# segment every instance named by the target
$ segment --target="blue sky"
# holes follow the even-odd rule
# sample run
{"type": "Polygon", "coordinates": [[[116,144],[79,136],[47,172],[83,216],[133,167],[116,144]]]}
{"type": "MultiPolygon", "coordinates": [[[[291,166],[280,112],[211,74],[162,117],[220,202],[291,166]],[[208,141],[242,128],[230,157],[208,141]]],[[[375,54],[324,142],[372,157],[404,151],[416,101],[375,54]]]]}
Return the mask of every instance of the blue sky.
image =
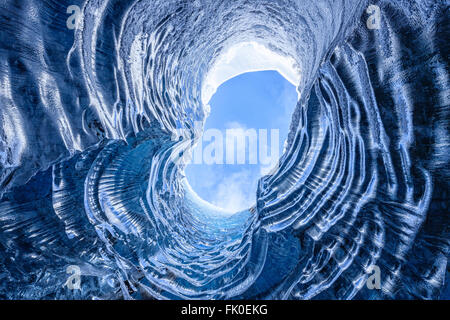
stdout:
{"type": "MultiPolygon", "coordinates": [[[[284,78],[276,71],[260,71],[241,74],[221,84],[210,100],[211,111],[206,121],[204,130],[219,129],[225,137],[225,130],[235,128],[251,129],[268,129],[269,148],[271,147],[270,134],[270,129],[279,129],[279,146],[278,155],[282,154],[284,142],[287,138],[291,117],[297,101],[297,93],[294,86],[284,78]]],[[[185,171],[187,179],[195,192],[203,199],[221,208],[234,212],[248,208],[254,204],[258,180],[267,169],[260,164],[249,164],[247,160],[245,164],[191,164],[187,166],[185,171]]],[[[208,143],[203,141],[203,151],[208,143]]],[[[248,160],[248,144],[246,148],[248,160]]]]}

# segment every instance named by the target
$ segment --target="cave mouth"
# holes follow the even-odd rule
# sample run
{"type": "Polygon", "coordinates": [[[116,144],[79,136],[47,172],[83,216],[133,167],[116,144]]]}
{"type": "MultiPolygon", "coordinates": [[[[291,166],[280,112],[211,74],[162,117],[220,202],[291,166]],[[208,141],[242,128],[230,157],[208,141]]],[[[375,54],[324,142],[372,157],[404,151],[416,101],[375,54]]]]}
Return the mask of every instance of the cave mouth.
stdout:
{"type": "Polygon", "coordinates": [[[208,101],[209,113],[204,124],[202,136],[192,150],[192,157],[185,169],[185,174],[190,187],[200,198],[227,213],[233,213],[243,211],[255,205],[258,180],[276,167],[279,159],[282,154],[289,130],[290,121],[298,99],[296,87],[277,70],[266,70],[245,72],[226,80],[220,84],[208,101]]]}

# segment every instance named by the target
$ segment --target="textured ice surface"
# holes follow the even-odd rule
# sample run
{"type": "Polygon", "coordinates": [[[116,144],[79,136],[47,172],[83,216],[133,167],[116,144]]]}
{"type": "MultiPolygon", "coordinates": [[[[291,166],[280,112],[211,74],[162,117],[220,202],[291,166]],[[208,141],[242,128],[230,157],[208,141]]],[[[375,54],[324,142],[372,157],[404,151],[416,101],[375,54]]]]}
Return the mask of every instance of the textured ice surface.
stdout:
{"type": "Polygon", "coordinates": [[[153,0],[130,1],[118,0],[26,0],[0,2],[0,196],[0,298],[65,299],[80,298],[196,298],[320,299],[443,298],[449,246],[449,12],[448,2],[424,0],[370,1],[381,9],[379,29],[368,29],[368,1],[346,0],[287,1],[153,0]],[[202,134],[193,130],[194,121],[204,120],[205,110],[200,98],[204,77],[220,56],[235,44],[254,41],[296,62],[301,74],[299,87],[300,98],[292,120],[286,153],[281,157],[279,170],[260,179],[254,208],[225,217],[192,194],[184,184],[182,163],[175,161],[202,134]],[[370,265],[381,267],[381,289],[369,290],[365,283],[370,265]],[[81,13],[77,30],[67,29],[68,6],[79,5],[81,13]],[[69,266],[77,266],[81,270],[80,289],[67,286],[69,266]]]}

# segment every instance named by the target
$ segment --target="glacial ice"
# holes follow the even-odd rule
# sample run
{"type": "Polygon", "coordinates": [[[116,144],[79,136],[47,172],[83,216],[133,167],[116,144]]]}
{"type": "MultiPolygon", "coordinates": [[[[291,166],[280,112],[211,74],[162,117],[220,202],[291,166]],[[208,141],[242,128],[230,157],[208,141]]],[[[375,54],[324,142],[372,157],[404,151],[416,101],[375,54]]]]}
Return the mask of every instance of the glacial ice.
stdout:
{"type": "Polygon", "coordinates": [[[263,46],[255,42],[244,42],[232,46],[225,52],[220,55],[204,77],[201,90],[201,100],[204,105],[207,105],[219,86],[228,80],[242,73],[269,70],[273,70],[277,71],[292,84],[297,87],[300,82],[300,71],[296,65],[295,61],[291,58],[278,54],[263,46]]]}
{"type": "Polygon", "coordinates": [[[449,6],[446,0],[313,0],[194,0],[37,0],[11,1],[1,1],[0,64],[0,299],[387,299],[448,298],[449,200],[449,6]],[[298,82],[299,101],[291,122],[286,152],[282,155],[278,170],[260,179],[254,208],[225,216],[192,194],[184,179],[182,162],[177,161],[202,134],[194,128],[194,121],[204,121],[207,111],[201,99],[205,77],[223,53],[236,44],[255,42],[294,62],[300,71],[298,82]],[[369,289],[365,284],[371,265],[380,267],[381,289],[369,289]],[[381,10],[378,28],[370,28],[370,4],[381,10]],[[80,7],[75,31],[70,28],[68,6],[80,7]],[[80,270],[79,288],[69,284],[70,270],[80,270]]]}

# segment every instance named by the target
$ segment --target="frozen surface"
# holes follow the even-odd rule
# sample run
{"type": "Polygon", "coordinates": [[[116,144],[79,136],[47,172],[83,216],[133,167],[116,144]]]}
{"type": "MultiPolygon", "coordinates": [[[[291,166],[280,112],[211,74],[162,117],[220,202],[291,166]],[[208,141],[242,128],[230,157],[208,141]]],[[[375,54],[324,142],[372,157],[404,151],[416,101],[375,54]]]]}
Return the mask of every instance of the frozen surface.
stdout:
{"type": "Polygon", "coordinates": [[[278,54],[255,42],[243,42],[235,45],[230,48],[218,58],[207,73],[203,82],[202,89],[202,103],[206,105],[221,84],[230,79],[243,73],[250,72],[268,70],[276,70],[287,80],[297,87],[300,82],[300,71],[292,58],[278,54]]]}
{"type": "Polygon", "coordinates": [[[152,0],[131,1],[117,0],[26,0],[1,2],[0,65],[0,298],[60,299],[175,298],[337,299],[424,298],[448,297],[447,264],[449,245],[449,41],[449,2],[424,0],[370,1],[381,9],[379,29],[368,29],[367,1],[347,0],[288,1],[152,0]],[[298,88],[300,96],[291,124],[287,148],[278,171],[259,180],[256,203],[253,209],[225,216],[193,195],[184,183],[182,162],[176,160],[202,134],[192,129],[194,121],[203,121],[207,110],[202,101],[203,80],[222,54],[238,43],[255,42],[295,63],[300,73],[298,88]],[[371,265],[380,267],[381,289],[370,290],[365,284],[371,265]],[[68,6],[77,4],[81,9],[77,30],[68,29],[68,6]],[[71,289],[67,284],[71,265],[81,269],[80,289],[71,289]]]}

